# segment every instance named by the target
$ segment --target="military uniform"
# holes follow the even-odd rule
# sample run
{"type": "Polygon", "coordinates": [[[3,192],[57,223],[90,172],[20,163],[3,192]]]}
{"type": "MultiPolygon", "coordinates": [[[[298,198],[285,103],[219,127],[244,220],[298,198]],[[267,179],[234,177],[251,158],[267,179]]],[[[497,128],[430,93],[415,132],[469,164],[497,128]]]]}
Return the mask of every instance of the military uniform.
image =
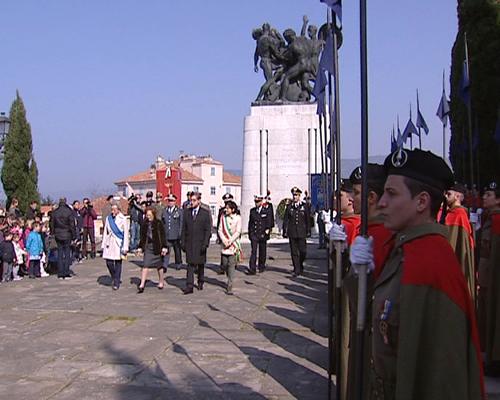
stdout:
{"type": "MultiPolygon", "coordinates": [[[[257,251],[258,253],[258,267],[260,272],[265,271],[265,266],[267,254],[267,242],[270,236],[268,232],[274,227],[274,218],[270,210],[262,205],[254,207],[250,211],[248,226],[248,233],[251,244],[251,253],[249,263],[249,274],[255,274],[257,269],[257,251]]],[[[255,196],[255,200],[262,201],[262,196],[255,196]]]]}
{"type": "Polygon", "coordinates": [[[166,238],[170,249],[173,248],[175,256],[175,264],[178,265],[182,264],[182,257],[180,241],[182,232],[183,216],[184,212],[176,205],[172,207],[165,207],[162,214],[162,221],[164,225],[166,238]]]}
{"type": "Polygon", "coordinates": [[[481,357],[474,311],[466,282],[454,253],[447,240],[446,228],[434,223],[407,229],[397,234],[394,248],[374,286],[372,302],[372,364],[371,399],[427,399],[431,400],[452,399],[484,399],[481,376],[481,357]]]}
{"type": "MultiPolygon", "coordinates": [[[[294,275],[300,275],[303,271],[303,263],[307,255],[306,238],[310,236],[311,231],[310,222],[310,208],[304,201],[290,203],[286,208],[283,223],[283,236],[288,237],[290,246],[292,260],[294,268],[294,275]]],[[[292,189],[292,193],[297,192],[297,188],[292,189]]]]}
{"type": "MultiPolygon", "coordinates": [[[[434,222],[422,223],[415,225],[408,221],[395,235],[393,248],[374,284],[371,305],[371,329],[372,333],[370,399],[424,399],[428,400],[457,399],[469,400],[485,398],[479,338],[473,304],[465,278],[454,252],[447,239],[447,228],[434,222]]],[[[443,192],[453,184],[453,174],[444,161],[430,152],[401,149],[390,155],[384,163],[388,177],[387,186],[392,175],[398,175],[431,186],[436,193],[443,192]]],[[[382,211],[391,204],[393,194],[383,195],[378,204],[382,211]]],[[[351,262],[355,253],[356,241],[351,249],[351,262]]],[[[393,214],[387,211],[386,226],[393,214]]],[[[401,180],[392,179],[393,183],[401,184],[401,180]]]]}

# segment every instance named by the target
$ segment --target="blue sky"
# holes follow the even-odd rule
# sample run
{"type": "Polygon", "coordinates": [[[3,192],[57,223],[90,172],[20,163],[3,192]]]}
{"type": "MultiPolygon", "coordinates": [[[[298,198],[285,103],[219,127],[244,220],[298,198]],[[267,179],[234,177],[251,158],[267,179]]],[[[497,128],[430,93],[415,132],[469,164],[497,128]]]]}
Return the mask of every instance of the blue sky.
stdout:
{"type": "MultiPolygon", "coordinates": [[[[35,155],[40,169],[39,185],[41,193],[76,195],[107,190],[114,180],[146,169],[158,154],[174,158],[181,149],[188,153],[211,154],[231,169],[241,169],[243,120],[263,80],[262,74],[253,72],[253,55],[255,43],[251,37],[251,30],[267,21],[280,30],[290,27],[300,32],[302,15],[307,14],[311,23],[320,25],[326,20],[326,7],[317,0],[190,1],[140,0],[3,0],[1,4],[0,39],[1,52],[0,85],[0,111],[8,111],[18,88],[24,100],[32,128],[35,155]]],[[[442,143],[441,125],[435,114],[441,93],[442,70],[446,69],[447,91],[451,51],[457,28],[455,0],[432,0],[410,1],[368,1],[369,71],[370,155],[386,154],[390,149],[389,134],[399,112],[402,130],[408,117],[410,101],[415,109],[417,87],[420,92],[420,105],[431,131],[423,141],[424,147],[441,154],[442,143]]],[[[359,41],[358,2],[344,0],[344,43],[340,53],[341,83],[341,119],[343,158],[359,157],[360,138],[359,41]]]]}

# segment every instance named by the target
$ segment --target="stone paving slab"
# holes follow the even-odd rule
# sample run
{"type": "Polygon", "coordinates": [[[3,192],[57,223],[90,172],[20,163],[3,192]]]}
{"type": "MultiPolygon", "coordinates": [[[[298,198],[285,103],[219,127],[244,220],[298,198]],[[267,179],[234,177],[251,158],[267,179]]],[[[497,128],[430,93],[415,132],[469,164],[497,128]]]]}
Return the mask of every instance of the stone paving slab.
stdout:
{"type": "MultiPolygon", "coordinates": [[[[244,266],[237,268],[234,297],[225,295],[225,277],[215,273],[219,257],[216,246],[210,247],[205,289],[188,296],[181,295],[185,280],[185,270],[168,269],[165,289],[161,291],[156,288],[158,276],[152,272],[144,294],[136,294],[140,273],[140,260],[131,257],[124,265],[122,288],[113,292],[103,259],[89,260],[72,268],[78,275],[71,281],[61,281],[52,276],[34,281],[29,279],[0,286],[0,399],[72,400],[181,399],[237,399],[250,400],[321,399],[327,396],[327,293],[325,255],[310,244],[305,276],[293,278],[287,243],[274,243],[269,246],[269,270],[256,276],[243,275],[244,266]]],[[[500,393],[500,381],[487,379],[491,393],[500,393]]],[[[249,247],[245,244],[244,253],[249,256],[249,247]]]]}

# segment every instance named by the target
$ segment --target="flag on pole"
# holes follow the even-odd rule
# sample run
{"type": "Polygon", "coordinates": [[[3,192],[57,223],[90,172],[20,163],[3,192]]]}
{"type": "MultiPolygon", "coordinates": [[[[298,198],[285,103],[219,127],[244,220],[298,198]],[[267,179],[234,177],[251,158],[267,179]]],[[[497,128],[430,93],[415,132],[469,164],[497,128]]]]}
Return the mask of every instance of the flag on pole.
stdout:
{"type": "Polygon", "coordinates": [[[315,97],[317,102],[317,114],[320,115],[324,114],[325,110],[325,100],[327,81],[325,74],[325,71],[320,68],[319,67],[312,93],[315,97]]]}
{"type": "Polygon", "coordinates": [[[411,119],[411,115],[404,130],[402,135],[402,139],[403,143],[407,143],[406,142],[410,137],[412,135],[418,136],[418,131],[415,126],[411,119]]]}
{"type": "Polygon", "coordinates": [[[496,129],[495,127],[494,135],[494,139],[499,145],[500,143],[500,118],[497,118],[496,129]]]}
{"type": "Polygon", "coordinates": [[[391,153],[392,153],[397,150],[398,147],[396,138],[395,137],[394,124],[393,126],[391,136],[391,153]]]}
{"type": "Polygon", "coordinates": [[[470,100],[470,80],[468,52],[467,38],[465,33],[464,37],[465,47],[465,58],[463,62],[462,70],[462,74],[460,86],[460,95],[465,104],[469,106],[470,100]]]}
{"type": "Polygon", "coordinates": [[[400,130],[399,119],[399,114],[397,117],[397,137],[396,142],[397,148],[402,148],[405,141],[403,141],[403,137],[400,130]]]}
{"type": "Polygon", "coordinates": [[[328,71],[331,75],[335,75],[334,65],[333,42],[333,35],[329,29],[328,32],[323,49],[321,55],[319,63],[319,70],[328,71]]]}
{"type": "Polygon", "coordinates": [[[340,0],[321,0],[319,1],[325,4],[332,9],[332,10],[337,16],[340,22],[342,23],[342,1],[340,0]]]}
{"type": "Polygon", "coordinates": [[[441,99],[438,108],[436,115],[439,117],[443,125],[446,127],[450,112],[449,103],[446,97],[445,91],[443,90],[441,99]]]}
{"type": "Polygon", "coordinates": [[[428,135],[429,131],[429,129],[424,118],[421,113],[419,107],[419,102],[418,89],[417,92],[417,112],[416,127],[424,130],[426,135],[428,135]]]}

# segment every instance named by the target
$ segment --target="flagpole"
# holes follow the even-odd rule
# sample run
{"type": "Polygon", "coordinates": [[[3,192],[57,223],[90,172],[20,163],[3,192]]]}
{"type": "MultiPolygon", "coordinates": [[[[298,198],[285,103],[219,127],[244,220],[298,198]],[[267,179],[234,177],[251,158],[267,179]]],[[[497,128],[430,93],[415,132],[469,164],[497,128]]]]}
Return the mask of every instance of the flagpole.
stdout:
{"type": "MultiPolygon", "coordinates": [[[[368,186],[367,177],[368,153],[368,100],[367,47],[367,0],[360,0],[360,48],[361,104],[361,161],[362,175],[361,222],[361,227],[360,234],[366,238],[368,231],[368,186]]],[[[364,336],[366,312],[367,270],[367,265],[357,266],[358,274],[358,290],[356,336],[356,345],[355,349],[356,353],[355,376],[356,400],[363,400],[363,386],[364,336]]]]}
{"type": "MultiPolygon", "coordinates": [[[[470,93],[467,99],[468,123],[468,134],[469,148],[470,182],[470,189],[472,190],[474,183],[473,160],[472,137],[472,120],[471,97],[470,93]]],[[[469,87],[470,92],[470,74],[468,54],[467,36],[465,31],[464,35],[465,45],[465,59],[467,67],[467,75],[469,87]]]]}
{"type": "MultiPolygon", "coordinates": [[[[446,120],[445,118],[444,123],[442,120],[443,130],[443,159],[446,160],[446,123],[445,125],[446,120]]],[[[443,82],[443,93],[446,101],[445,88],[445,71],[443,68],[442,84],[443,82]]]]}
{"type": "MultiPolygon", "coordinates": [[[[320,114],[318,114],[319,123],[319,127],[320,135],[319,133],[320,143],[321,165],[321,185],[323,189],[323,192],[324,196],[326,196],[327,195],[326,190],[326,181],[325,170],[324,157],[323,134],[323,116],[320,112],[320,114]]],[[[324,197],[324,204],[323,206],[326,210],[326,207],[328,200],[326,197],[324,197]]]]}
{"type": "MultiPolygon", "coordinates": [[[[419,148],[421,151],[422,147],[421,132],[421,129],[420,124],[417,124],[418,129],[419,141],[419,148]]],[[[420,115],[419,103],[418,88],[417,91],[417,121],[420,115]]]]}
{"type": "MultiPolygon", "coordinates": [[[[330,141],[332,157],[335,149],[335,167],[333,165],[334,158],[331,159],[332,167],[331,182],[332,190],[335,186],[336,200],[336,223],[341,225],[341,201],[340,197],[341,175],[341,146],[340,123],[340,84],[338,54],[337,18],[336,13],[331,10],[330,14],[333,43],[333,66],[335,74],[333,76],[335,94],[334,101],[334,119],[332,122],[332,128],[330,132],[330,141]],[[333,130],[333,123],[336,125],[333,130]],[[335,170],[335,176],[333,172],[335,170]]],[[[342,276],[342,245],[340,241],[335,241],[335,248],[336,259],[335,264],[335,302],[336,306],[335,313],[335,340],[336,358],[335,362],[336,378],[336,399],[341,399],[341,386],[342,377],[341,362],[341,332],[342,310],[341,298],[342,276]]],[[[333,206],[332,208],[332,217],[333,215],[333,206]]],[[[333,275],[333,269],[330,274],[333,275]]]]}

